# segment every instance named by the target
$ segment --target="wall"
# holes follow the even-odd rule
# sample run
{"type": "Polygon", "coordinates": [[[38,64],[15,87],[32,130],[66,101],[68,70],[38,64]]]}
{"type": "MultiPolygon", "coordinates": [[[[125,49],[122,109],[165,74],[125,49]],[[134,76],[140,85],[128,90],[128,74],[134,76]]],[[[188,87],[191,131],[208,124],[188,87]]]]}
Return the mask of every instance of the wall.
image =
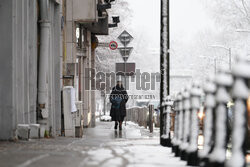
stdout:
{"type": "Polygon", "coordinates": [[[0,80],[0,94],[1,98],[0,107],[0,127],[1,131],[0,135],[0,139],[14,139],[16,135],[15,134],[16,127],[18,123],[36,123],[36,112],[37,78],[37,19],[36,14],[37,10],[36,1],[30,0],[2,0],[0,3],[0,19],[1,23],[0,30],[0,49],[1,53],[0,60],[0,73],[3,79],[0,80]]]}
{"type": "Polygon", "coordinates": [[[86,29],[85,28],[84,35],[84,46],[86,49],[86,57],[83,58],[82,65],[82,77],[83,79],[82,86],[81,86],[83,90],[82,91],[82,99],[81,99],[83,102],[83,111],[84,119],[83,121],[84,127],[88,127],[90,123],[91,119],[91,103],[92,105],[91,98],[91,91],[87,90],[86,87],[90,86],[89,82],[85,82],[88,81],[89,81],[89,75],[86,75],[87,72],[85,70],[89,68],[91,68],[91,32],[86,29]]]}
{"type": "MultiPolygon", "coordinates": [[[[0,19],[1,23],[0,30],[0,75],[2,79],[0,79],[0,140],[16,139],[16,130],[17,124],[24,124],[37,123],[37,92],[38,58],[38,36],[39,32],[38,25],[38,5],[36,0],[0,0],[0,19]]],[[[61,70],[60,61],[60,57],[62,53],[61,38],[61,6],[53,1],[50,1],[50,19],[51,23],[50,42],[50,50],[48,72],[48,90],[49,112],[49,125],[52,130],[52,135],[60,134],[61,128],[61,99],[60,92],[61,88],[60,83],[60,76],[61,70]]]]}
{"type": "Polygon", "coordinates": [[[12,1],[7,0],[4,0],[0,1],[0,22],[2,23],[0,27],[0,40],[1,38],[0,45],[0,68],[1,66],[0,75],[1,76],[0,83],[0,98],[1,96],[0,105],[0,139],[8,139],[13,137],[12,127],[13,123],[13,111],[14,109],[12,105],[13,103],[13,80],[12,76],[13,68],[12,60],[13,62],[12,49],[12,20],[8,20],[5,18],[11,18],[12,16],[12,1]]]}
{"type": "MultiPolygon", "coordinates": [[[[83,47],[85,52],[83,57],[79,58],[80,70],[80,74],[76,74],[79,72],[74,71],[74,85],[70,85],[76,88],[80,85],[81,90],[75,89],[79,91],[77,95],[80,91],[81,95],[79,100],[83,102],[82,106],[83,112],[83,126],[85,127],[94,126],[96,123],[90,120],[95,120],[95,94],[89,90],[85,90],[86,82],[85,78],[90,77],[85,75],[85,69],[94,66],[94,59],[90,57],[92,56],[91,49],[91,32],[85,28],[83,34],[84,38],[83,47]],[[76,75],[80,75],[78,80],[75,78],[79,77],[76,75]]],[[[66,23],[65,28],[66,32],[65,46],[66,52],[65,50],[66,55],[64,59],[64,75],[67,75],[65,68],[67,68],[67,63],[76,63],[77,56],[76,55],[77,51],[76,44],[76,26],[77,22],[74,19],[75,16],[80,17],[76,20],[87,21],[94,21],[86,13],[86,11],[96,11],[96,8],[93,8],[92,2],[96,0],[88,0],[92,5],[88,5],[87,1],[83,3],[87,4],[82,6],[81,11],[77,10],[72,10],[75,4],[79,3],[79,1],[67,0],[66,3],[66,23]]],[[[78,68],[74,68],[74,70],[76,69],[78,68]]]]}
{"type": "Polygon", "coordinates": [[[79,0],[74,0],[72,4],[72,9],[74,9],[72,13],[73,15],[73,20],[76,21],[89,22],[93,22],[97,21],[97,6],[96,1],[98,0],[83,0],[85,1],[79,0]]]}

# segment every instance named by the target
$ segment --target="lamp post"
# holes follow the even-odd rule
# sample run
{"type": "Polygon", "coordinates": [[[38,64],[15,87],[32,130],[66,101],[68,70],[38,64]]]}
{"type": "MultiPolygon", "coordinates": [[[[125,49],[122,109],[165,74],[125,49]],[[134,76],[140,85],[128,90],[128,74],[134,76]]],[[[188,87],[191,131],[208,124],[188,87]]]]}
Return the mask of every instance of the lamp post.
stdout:
{"type": "Polygon", "coordinates": [[[228,51],[229,61],[229,69],[231,72],[232,67],[231,69],[232,64],[232,60],[231,56],[232,58],[231,48],[226,47],[221,45],[211,45],[210,47],[216,48],[220,48],[224,49],[228,51]]]}

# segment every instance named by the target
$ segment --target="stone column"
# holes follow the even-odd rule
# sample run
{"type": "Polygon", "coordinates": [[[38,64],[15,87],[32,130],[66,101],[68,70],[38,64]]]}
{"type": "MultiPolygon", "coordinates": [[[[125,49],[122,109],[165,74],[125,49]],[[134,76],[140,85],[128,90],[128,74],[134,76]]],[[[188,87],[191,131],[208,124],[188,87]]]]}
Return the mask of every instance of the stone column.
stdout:
{"type": "Polygon", "coordinates": [[[232,137],[232,156],[230,160],[226,163],[228,167],[246,167],[246,158],[245,160],[247,145],[247,137],[248,129],[247,124],[249,117],[248,119],[247,110],[247,100],[249,97],[249,85],[247,85],[247,81],[249,81],[250,77],[250,63],[246,61],[247,60],[243,57],[238,57],[236,61],[237,61],[235,67],[234,65],[233,70],[232,72],[235,79],[233,86],[232,91],[233,100],[235,104],[233,112],[234,118],[232,137]]]}
{"type": "Polygon", "coordinates": [[[179,101],[180,101],[177,97],[174,104],[175,105],[174,110],[175,117],[174,126],[174,136],[172,140],[172,152],[175,153],[178,149],[177,143],[178,139],[178,135],[179,127],[178,128],[179,124],[178,122],[179,120],[179,101]]]}
{"type": "Polygon", "coordinates": [[[178,136],[176,144],[177,145],[177,149],[175,153],[175,156],[180,156],[180,147],[182,143],[183,139],[183,122],[184,124],[183,115],[183,99],[181,91],[177,96],[178,102],[178,136]]]}
{"type": "Polygon", "coordinates": [[[216,89],[216,85],[214,81],[215,80],[214,76],[210,76],[206,81],[206,83],[204,87],[205,95],[206,93],[205,100],[205,110],[204,129],[204,144],[203,151],[202,149],[200,153],[199,151],[200,165],[201,166],[206,166],[208,159],[209,154],[212,148],[213,140],[213,126],[214,126],[213,122],[214,116],[213,118],[213,113],[215,109],[216,103],[215,95],[216,89]]]}
{"type": "Polygon", "coordinates": [[[200,100],[202,92],[201,88],[200,87],[197,83],[194,83],[191,89],[191,117],[190,140],[190,144],[188,148],[187,149],[187,164],[195,166],[198,165],[198,159],[197,155],[198,147],[198,141],[199,129],[198,118],[197,114],[200,108],[200,100]]]}
{"type": "Polygon", "coordinates": [[[215,81],[218,87],[216,94],[216,99],[217,105],[216,103],[215,124],[215,142],[214,147],[210,155],[209,156],[209,164],[213,166],[223,167],[226,159],[227,139],[227,120],[228,116],[227,111],[227,104],[231,99],[229,92],[229,87],[232,85],[233,81],[232,75],[228,72],[222,70],[221,69],[216,76],[215,81]]]}
{"type": "Polygon", "coordinates": [[[184,130],[183,135],[183,142],[180,147],[181,153],[181,158],[182,160],[186,160],[186,149],[188,148],[189,144],[188,140],[190,136],[190,111],[191,107],[190,90],[192,88],[186,88],[183,93],[183,107],[184,115],[183,132],[184,130]]]}

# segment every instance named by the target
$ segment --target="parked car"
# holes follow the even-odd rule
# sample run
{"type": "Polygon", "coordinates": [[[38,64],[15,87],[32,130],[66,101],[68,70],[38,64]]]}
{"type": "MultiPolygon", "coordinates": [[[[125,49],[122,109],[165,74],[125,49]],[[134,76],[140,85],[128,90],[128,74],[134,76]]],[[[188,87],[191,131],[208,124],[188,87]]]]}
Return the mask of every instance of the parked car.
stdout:
{"type": "Polygon", "coordinates": [[[104,121],[109,122],[111,121],[111,117],[107,115],[104,115],[100,117],[100,121],[104,121]]]}

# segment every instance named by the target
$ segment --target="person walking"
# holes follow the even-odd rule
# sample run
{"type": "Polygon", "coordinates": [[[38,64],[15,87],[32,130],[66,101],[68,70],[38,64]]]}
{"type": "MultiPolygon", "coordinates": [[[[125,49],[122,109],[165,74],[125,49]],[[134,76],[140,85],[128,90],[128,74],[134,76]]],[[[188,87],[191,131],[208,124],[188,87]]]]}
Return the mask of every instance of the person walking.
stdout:
{"type": "Polygon", "coordinates": [[[119,124],[119,130],[122,130],[122,124],[126,115],[126,104],[128,100],[128,96],[127,92],[124,88],[122,84],[121,80],[117,80],[117,82],[116,86],[112,88],[112,91],[110,95],[110,101],[112,104],[111,108],[110,115],[112,119],[112,121],[115,121],[115,124],[114,129],[116,130],[118,126],[118,122],[119,124]]]}

